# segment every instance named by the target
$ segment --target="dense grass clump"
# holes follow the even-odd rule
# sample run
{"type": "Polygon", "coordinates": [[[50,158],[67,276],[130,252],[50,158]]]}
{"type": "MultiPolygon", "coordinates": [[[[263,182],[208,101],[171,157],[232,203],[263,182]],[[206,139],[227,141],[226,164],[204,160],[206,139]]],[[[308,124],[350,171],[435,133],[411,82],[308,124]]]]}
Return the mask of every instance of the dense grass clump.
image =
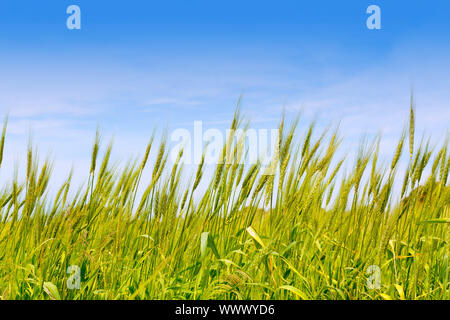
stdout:
{"type": "MultiPolygon", "coordinates": [[[[103,159],[99,160],[99,135],[95,138],[88,184],[72,193],[71,176],[49,196],[51,166],[47,161],[40,167],[30,145],[28,153],[26,179],[22,182],[16,178],[4,185],[0,192],[0,298],[5,299],[399,299],[449,299],[448,273],[450,189],[447,185],[450,161],[447,139],[442,146],[433,148],[428,144],[414,145],[414,113],[411,109],[409,132],[401,137],[388,165],[380,164],[377,143],[361,147],[351,170],[343,170],[343,159],[338,158],[339,139],[337,132],[324,132],[315,140],[314,124],[299,134],[296,121],[288,127],[283,116],[281,123],[277,175],[266,175],[260,164],[244,165],[238,160],[246,154],[239,142],[228,152],[222,151],[224,162],[218,164],[210,181],[204,181],[204,161],[200,163],[190,183],[184,183],[181,162],[169,164],[167,144],[163,141],[155,148],[152,138],[142,160],[119,169],[110,164],[111,144],[107,147],[103,159]],[[80,271],[80,289],[69,287],[71,266],[78,266],[80,271]],[[405,173],[399,171],[399,161],[405,149],[410,159],[405,173]],[[380,271],[379,287],[368,286],[378,267],[380,271]],[[151,181],[143,181],[143,170],[151,170],[151,181]],[[150,152],[156,152],[156,162],[148,161],[150,152]],[[394,195],[394,183],[401,186],[400,194],[394,195]]],[[[233,130],[239,127],[242,119],[237,112],[231,126],[233,130]]],[[[6,130],[5,122],[0,148],[2,156],[6,130]]]]}

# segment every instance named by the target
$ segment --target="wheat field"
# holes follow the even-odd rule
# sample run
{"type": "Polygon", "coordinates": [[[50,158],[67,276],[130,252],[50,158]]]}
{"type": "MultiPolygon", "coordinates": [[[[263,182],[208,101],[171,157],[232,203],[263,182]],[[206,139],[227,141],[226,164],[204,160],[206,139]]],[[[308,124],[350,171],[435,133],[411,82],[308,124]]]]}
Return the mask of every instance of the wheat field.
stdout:
{"type": "MultiPolygon", "coordinates": [[[[152,137],[141,160],[129,163],[120,169],[110,163],[112,144],[102,149],[98,132],[92,150],[92,159],[87,186],[72,186],[70,174],[61,186],[50,185],[51,165],[48,161],[40,165],[30,144],[26,161],[26,177],[12,179],[3,184],[0,195],[0,299],[439,299],[449,299],[448,255],[449,251],[450,191],[448,180],[450,161],[448,138],[440,146],[415,141],[414,110],[411,106],[409,123],[386,165],[379,158],[378,139],[361,147],[351,168],[343,169],[344,158],[337,157],[341,142],[338,131],[326,130],[315,137],[316,129],[314,123],[305,128],[281,116],[278,162],[276,175],[266,175],[260,163],[245,165],[238,160],[245,152],[237,142],[229,153],[224,147],[222,155],[226,161],[217,164],[212,178],[205,178],[203,160],[190,181],[184,182],[182,162],[169,163],[167,141],[156,143],[152,137]],[[409,159],[405,170],[398,169],[401,157],[409,159]],[[151,179],[143,179],[144,169],[151,173],[151,179]],[[156,155],[155,161],[149,161],[151,152],[156,155]],[[400,192],[396,196],[394,185],[398,185],[400,192]],[[74,278],[73,269],[80,275],[74,278]]],[[[243,119],[238,110],[231,122],[231,129],[242,127],[243,119]]],[[[0,147],[1,161],[7,133],[7,119],[4,124],[0,147]]]]}

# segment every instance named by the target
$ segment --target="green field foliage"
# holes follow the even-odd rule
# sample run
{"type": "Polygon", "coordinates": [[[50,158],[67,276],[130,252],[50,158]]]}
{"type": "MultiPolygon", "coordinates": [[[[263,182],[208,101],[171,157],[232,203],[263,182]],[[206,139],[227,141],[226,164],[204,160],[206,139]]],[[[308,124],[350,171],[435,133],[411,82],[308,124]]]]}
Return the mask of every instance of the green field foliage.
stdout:
{"type": "MultiPolygon", "coordinates": [[[[409,122],[388,162],[379,160],[379,140],[362,144],[354,159],[338,158],[341,141],[337,130],[318,131],[314,124],[304,128],[295,121],[280,120],[279,152],[273,160],[278,167],[276,175],[266,175],[260,163],[245,165],[238,160],[246,153],[238,142],[229,151],[223,150],[223,162],[217,164],[211,177],[206,178],[204,161],[200,163],[189,181],[183,178],[186,169],[180,161],[171,163],[167,141],[151,139],[142,159],[118,167],[110,163],[112,144],[102,147],[98,133],[94,142],[88,182],[83,186],[73,186],[71,173],[62,185],[52,185],[50,178],[52,166],[50,162],[39,163],[37,155],[30,144],[26,161],[26,179],[13,178],[3,183],[0,195],[0,299],[450,299],[448,262],[450,210],[450,189],[448,185],[450,154],[448,139],[439,145],[414,140],[414,111],[412,107],[409,122]],[[70,266],[78,266],[80,271],[80,288],[70,288],[70,266]],[[379,266],[380,287],[370,288],[370,266],[379,266]],[[150,179],[144,178],[143,171],[149,172],[150,179]],[[406,169],[399,170],[402,158],[406,169]],[[342,165],[349,159],[351,166],[342,165]],[[148,161],[153,153],[155,161],[148,161]]],[[[231,122],[231,129],[247,126],[238,110],[231,122]]],[[[5,121],[0,148],[2,157],[6,153],[7,125],[5,121]]]]}

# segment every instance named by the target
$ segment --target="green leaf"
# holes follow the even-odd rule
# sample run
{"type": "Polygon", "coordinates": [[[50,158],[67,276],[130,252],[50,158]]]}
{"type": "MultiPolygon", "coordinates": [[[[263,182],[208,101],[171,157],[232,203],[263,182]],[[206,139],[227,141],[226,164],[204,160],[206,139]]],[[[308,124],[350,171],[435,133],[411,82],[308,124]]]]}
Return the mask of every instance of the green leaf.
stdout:
{"type": "Polygon", "coordinates": [[[405,294],[402,286],[398,284],[394,284],[395,287],[399,295],[401,300],[406,300],[405,294]]]}
{"type": "Polygon", "coordinates": [[[262,240],[256,232],[250,225],[246,230],[255,241],[265,249],[266,247],[262,240]]]}
{"type": "Polygon", "coordinates": [[[380,296],[385,300],[392,300],[392,297],[386,294],[382,293],[380,293],[380,296]]]}
{"type": "Polygon", "coordinates": [[[201,257],[203,260],[206,255],[206,252],[208,244],[208,242],[209,232],[203,232],[201,235],[201,241],[200,245],[201,253],[201,257]]]}
{"type": "Polygon", "coordinates": [[[450,223],[450,219],[448,218],[444,218],[442,219],[433,219],[421,221],[420,220],[419,224],[434,223],[450,223]]]}
{"type": "Polygon", "coordinates": [[[284,286],[280,286],[279,289],[283,289],[291,292],[295,294],[295,295],[303,300],[309,300],[308,296],[303,292],[298,289],[298,288],[288,285],[282,285],[284,286]]]}
{"type": "Polygon", "coordinates": [[[208,244],[211,249],[213,253],[216,257],[218,259],[220,259],[220,256],[214,241],[211,235],[209,235],[208,238],[208,244]]]}
{"type": "Polygon", "coordinates": [[[43,287],[44,291],[49,295],[52,300],[61,300],[61,298],[57,288],[53,283],[49,282],[44,282],[43,287]]]}
{"type": "Polygon", "coordinates": [[[201,235],[201,241],[200,245],[201,249],[201,260],[202,258],[203,260],[207,253],[207,248],[209,247],[218,260],[219,258],[220,260],[220,256],[214,241],[212,237],[209,232],[203,232],[201,235]]]}

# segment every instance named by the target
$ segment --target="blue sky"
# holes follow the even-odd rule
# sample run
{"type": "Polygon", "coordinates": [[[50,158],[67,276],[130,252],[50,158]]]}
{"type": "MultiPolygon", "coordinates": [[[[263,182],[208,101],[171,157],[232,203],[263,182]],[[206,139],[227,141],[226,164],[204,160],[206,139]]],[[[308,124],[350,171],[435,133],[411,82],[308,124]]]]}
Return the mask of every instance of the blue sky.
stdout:
{"type": "MultiPolygon", "coordinates": [[[[19,1],[5,0],[0,3],[0,113],[10,115],[5,164],[9,169],[16,160],[22,161],[30,131],[43,157],[49,152],[55,161],[55,176],[62,176],[73,164],[82,172],[88,167],[90,150],[96,127],[100,125],[105,141],[114,136],[117,159],[124,159],[142,152],[154,126],[171,130],[182,127],[192,128],[194,120],[202,120],[207,126],[225,129],[234,111],[239,95],[243,93],[243,111],[259,128],[274,128],[279,119],[281,110],[285,108],[290,118],[302,110],[305,124],[317,114],[320,126],[341,121],[341,131],[351,150],[363,134],[383,133],[382,151],[391,152],[407,118],[410,89],[414,88],[417,110],[417,128],[441,139],[449,129],[450,73],[450,3],[446,1],[217,1],[19,1]],[[66,8],[73,3],[81,8],[81,30],[67,30],[66,25],[66,8]],[[367,7],[374,4],[381,8],[381,30],[370,30],[366,27],[367,7]]],[[[11,177],[11,170],[6,169],[1,172],[2,177],[11,177]]]]}

